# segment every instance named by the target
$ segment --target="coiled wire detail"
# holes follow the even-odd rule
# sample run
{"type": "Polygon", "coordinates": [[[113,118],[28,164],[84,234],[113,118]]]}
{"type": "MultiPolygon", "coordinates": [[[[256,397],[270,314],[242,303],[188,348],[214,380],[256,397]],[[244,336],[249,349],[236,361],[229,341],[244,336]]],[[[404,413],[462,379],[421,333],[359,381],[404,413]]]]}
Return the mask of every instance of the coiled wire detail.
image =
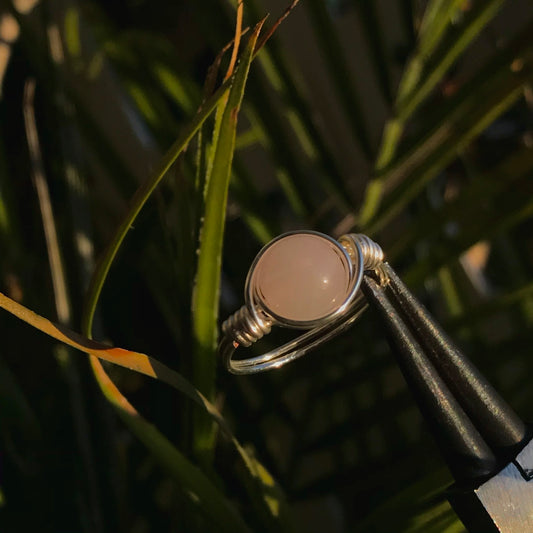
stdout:
{"type": "Polygon", "coordinates": [[[261,311],[254,314],[251,313],[247,306],[243,306],[225,321],[222,326],[222,332],[226,335],[231,336],[232,340],[245,347],[249,347],[255,342],[271,331],[272,321],[267,318],[261,311]]]}
{"type": "Polygon", "coordinates": [[[340,244],[346,249],[352,261],[357,260],[357,251],[356,246],[358,245],[360,248],[363,260],[363,270],[374,270],[382,264],[384,260],[384,253],[381,247],[374,241],[364,234],[347,234],[340,237],[339,240],[340,244]]]}

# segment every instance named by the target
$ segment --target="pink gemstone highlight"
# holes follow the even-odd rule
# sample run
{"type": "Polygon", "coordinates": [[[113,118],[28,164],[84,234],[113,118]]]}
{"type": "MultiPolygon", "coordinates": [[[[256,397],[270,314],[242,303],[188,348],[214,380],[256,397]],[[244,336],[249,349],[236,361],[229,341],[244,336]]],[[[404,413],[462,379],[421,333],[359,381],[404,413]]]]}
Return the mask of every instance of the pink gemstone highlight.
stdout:
{"type": "Polygon", "coordinates": [[[252,279],[259,302],[269,311],[278,317],[301,323],[317,320],[329,315],[338,309],[345,301],[349,293],[350,277],[350,266],[348,260],[339,245],[320,235],[301,233],[289,235],[275,242],[263,252],[255,267],[252,279]]]}

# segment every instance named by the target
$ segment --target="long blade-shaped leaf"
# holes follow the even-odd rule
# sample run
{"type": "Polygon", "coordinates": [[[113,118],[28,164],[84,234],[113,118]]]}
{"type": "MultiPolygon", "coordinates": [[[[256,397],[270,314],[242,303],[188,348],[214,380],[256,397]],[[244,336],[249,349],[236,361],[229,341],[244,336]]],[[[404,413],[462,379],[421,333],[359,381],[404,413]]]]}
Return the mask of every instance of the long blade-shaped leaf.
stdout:
{"type": "MultiPolygon", "coordinates": [[[[263,22],[257,25],[249,39],[240,61],[218,129],[211,170],[206,190],[204,222],[201,230],[197,274],[193,298],[193,332],[195,345],[193,367],[193,381],[196,387],[211,400],[214,395],[214,383],[216,363],[215,355],[217,335],[218,301],[219,295],[222,248],[228,189],[235,145],[237,118],[244,92],[247,77],[257,39],[263,22]]],[[[205,425],[205,419],[197,423],[194,447],[200,457],[205,453],[209,456],[214,445],[214,436],[211,424],[205,425]]]]}
{"type": "MultiPolygon", "coordinates": [[[[215,406],[211,403],[182,376],[155,359],[143,353],[107,346],[91,339],[86,338],[37,314],[4,295],[0,292],[0,307],[44,333],[61,342],[91,356],[91,364],[97,380],[104,394],[117,409],[119,414],[125,422],[152,451],[158,460],[167,466],[172,465],[170,470],[187,478],[191,472],[197,472],[196,468],[175,449],[157,429],[143,419],[113,383],[99,361],[104,360],[167,383],[186,396],[202,409],[203,413],[219,425],[223,432],[230,440],[246,468],[246,482],[253,493],[254,502],[261,513],[268,520],[278,517],[277,530],[289,531],[286,503],[280,490],[273,479],[261,464],[240,445],[224,419],[215,406]],[[185,464],[185,471],[180,474],[181,464],[185,464]]],[[[209,480],[202,478],[196,481],[201,485],[210,484],[209,480]]],[[[244,531],[243,526],[235,531],[244,531]]],[[[232,518],[229,523],[236,523],[232,518]]],[[[190,486],[185,482],[184,487],[190,486]]]]}

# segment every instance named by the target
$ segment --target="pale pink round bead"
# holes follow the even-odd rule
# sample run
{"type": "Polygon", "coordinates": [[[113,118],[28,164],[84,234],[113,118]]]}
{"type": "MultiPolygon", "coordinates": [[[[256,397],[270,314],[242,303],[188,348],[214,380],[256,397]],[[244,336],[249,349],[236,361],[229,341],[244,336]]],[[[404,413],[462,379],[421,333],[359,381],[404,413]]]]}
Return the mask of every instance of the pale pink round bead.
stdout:
{"type": "Polygon", "coordinates": [[[350,266],[348,258],[338,244],[321,235],[306,233],[294,233],[286,236],[275,242],[264,251],[254,268],[251,280],[257,300],[265,309],[276,317],[298,323],[311,322],[325,317],[333,313],[345,302],[350,290],[350,266]]]}

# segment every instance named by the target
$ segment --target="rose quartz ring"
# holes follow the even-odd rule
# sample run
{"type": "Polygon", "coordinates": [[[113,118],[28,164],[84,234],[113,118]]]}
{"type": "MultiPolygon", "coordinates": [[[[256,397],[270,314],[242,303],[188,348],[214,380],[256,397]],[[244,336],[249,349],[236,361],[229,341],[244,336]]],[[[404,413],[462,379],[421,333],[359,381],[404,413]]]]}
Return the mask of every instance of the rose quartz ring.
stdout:
{"type": "Polygon", "coordinates": [[[223,337],[218,349],[228,370],[236,374],[248,374],[279,367],[315,348],[347,327],[357,319],[365,308],[366,304],[359,290],[364,270],[376,269],[383,260],[383,253],[380,247],[364,235],[354,234],[345,235],[337,241],[326,235],[311,231],[286,233],[273,240],[261,250],[251,266],[246,282],[245,293],[245,305],[222,324],[223,337]],[[273,325],[310,330],[292,341],[263,355],[244,359],[233,359],[234,350],[240,346],[248,347],[269,332],[273,325]]]}

